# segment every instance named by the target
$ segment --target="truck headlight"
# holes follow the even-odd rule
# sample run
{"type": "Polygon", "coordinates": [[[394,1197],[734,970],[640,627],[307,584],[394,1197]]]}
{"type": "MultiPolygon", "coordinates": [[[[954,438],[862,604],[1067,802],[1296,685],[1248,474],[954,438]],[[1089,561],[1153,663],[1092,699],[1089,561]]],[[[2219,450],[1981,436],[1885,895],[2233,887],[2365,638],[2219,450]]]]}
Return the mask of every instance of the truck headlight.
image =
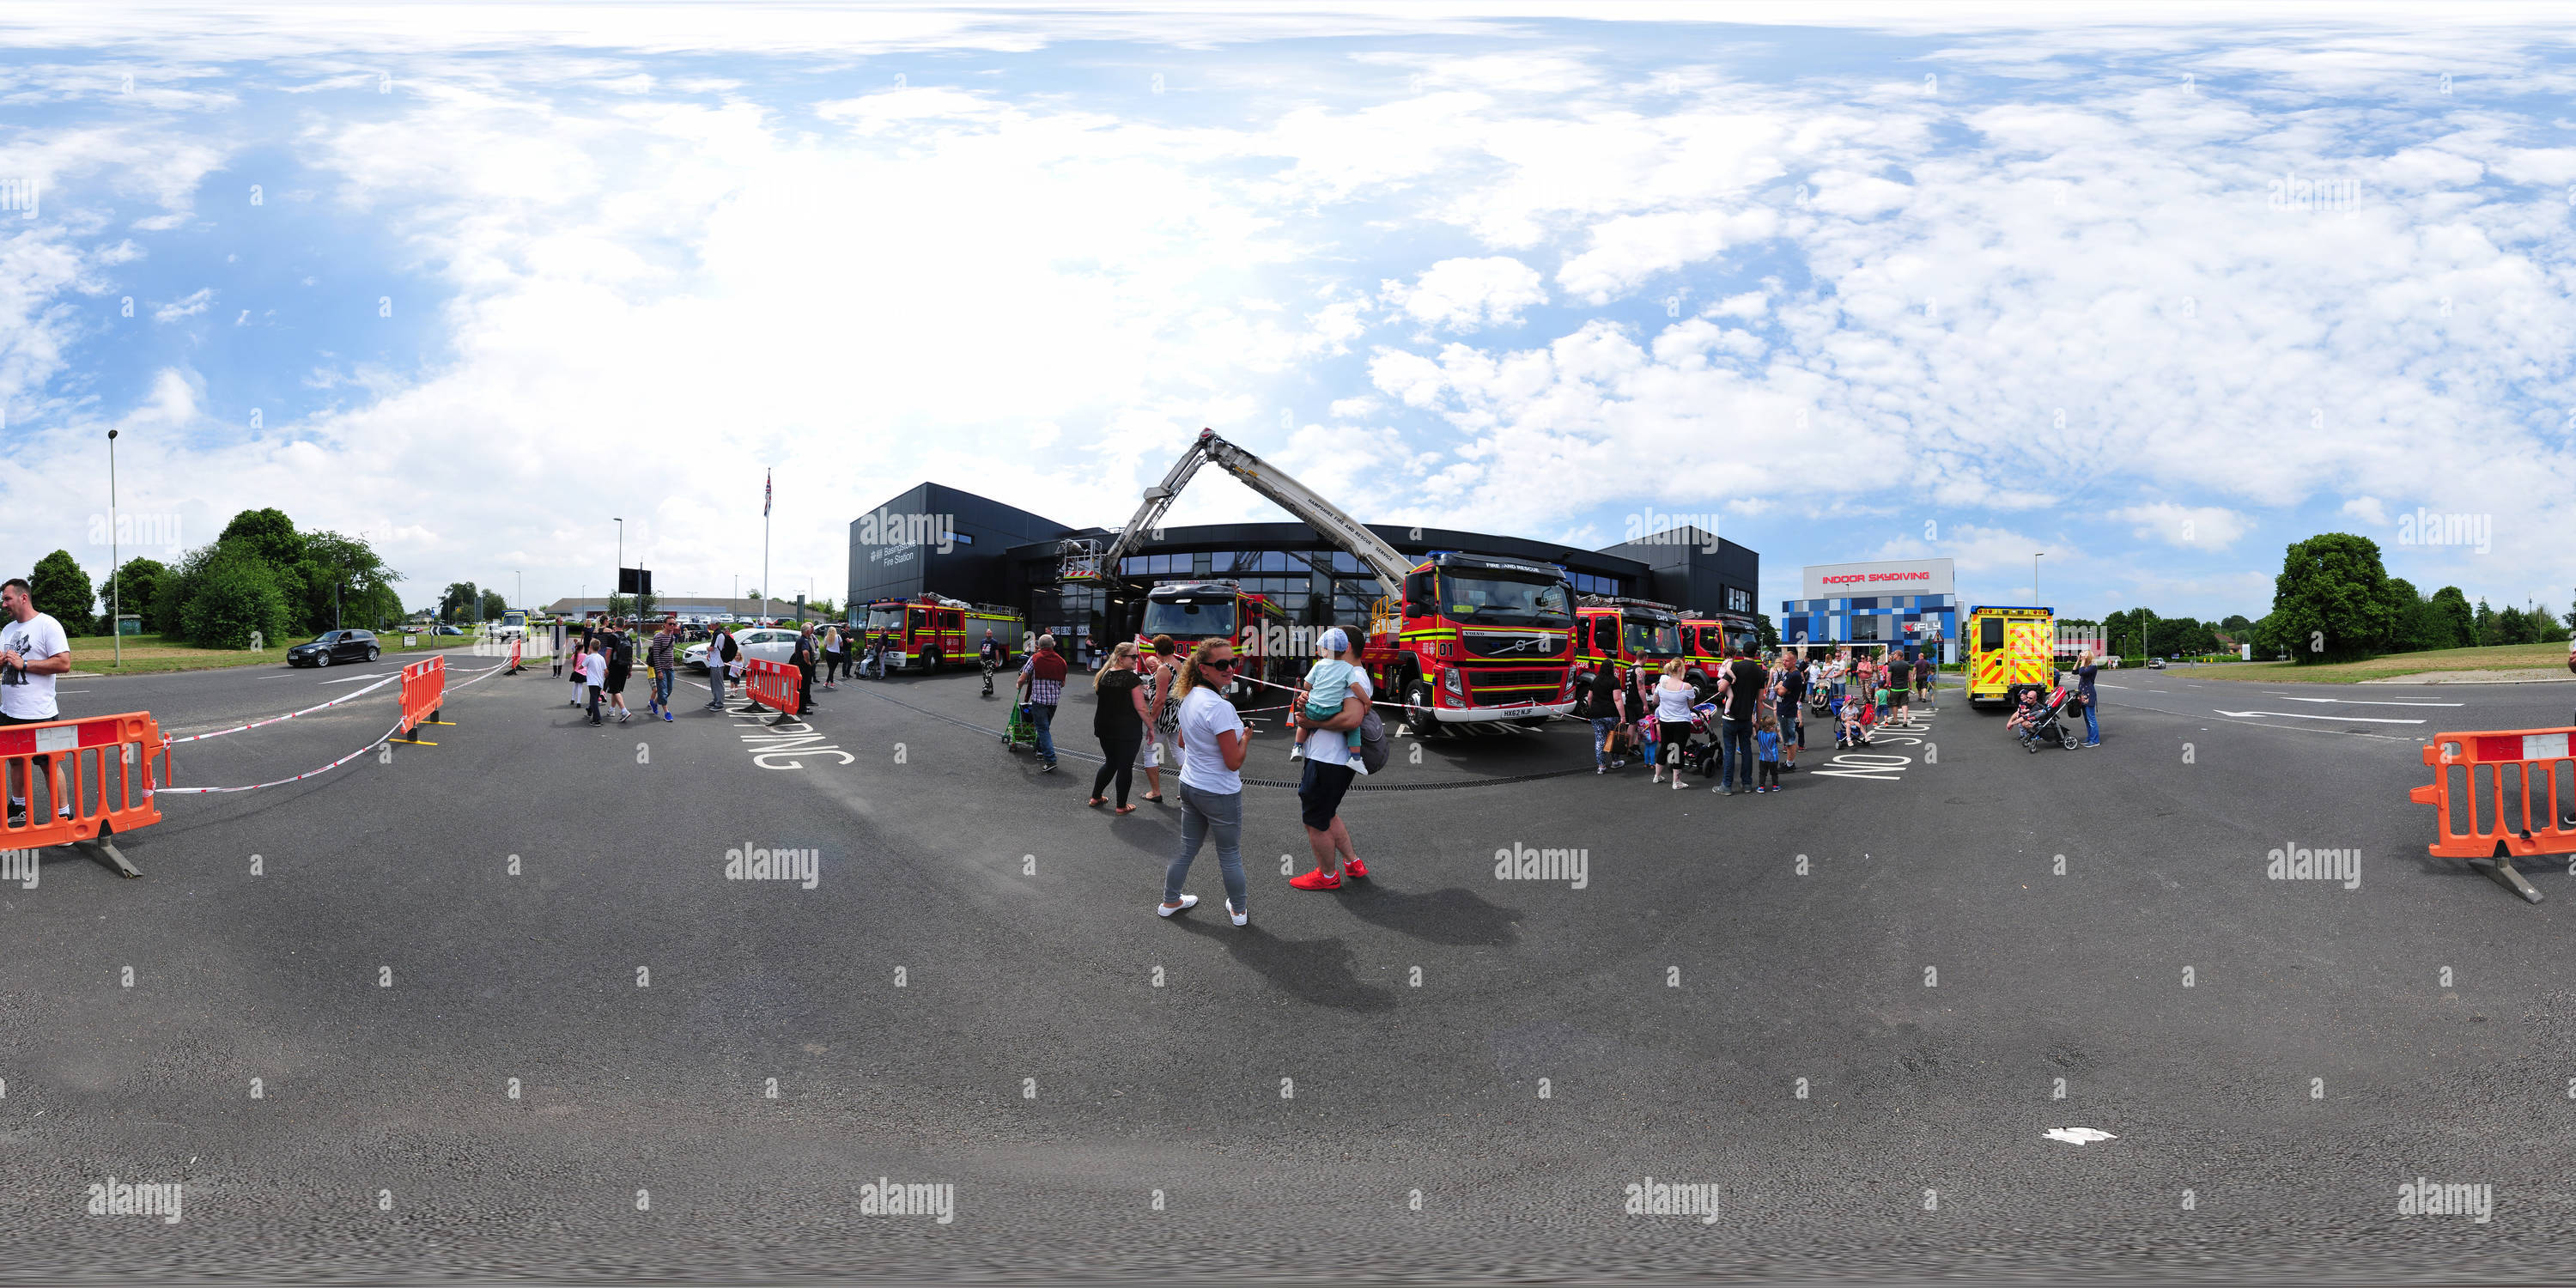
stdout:
{"type": "Polygon", "coordinates": [[[1442,687],[1451,694],[1463,697],[1463,688],[1459,671],[1455,668],[1443,668],[1442,673],[1442,687]]]}

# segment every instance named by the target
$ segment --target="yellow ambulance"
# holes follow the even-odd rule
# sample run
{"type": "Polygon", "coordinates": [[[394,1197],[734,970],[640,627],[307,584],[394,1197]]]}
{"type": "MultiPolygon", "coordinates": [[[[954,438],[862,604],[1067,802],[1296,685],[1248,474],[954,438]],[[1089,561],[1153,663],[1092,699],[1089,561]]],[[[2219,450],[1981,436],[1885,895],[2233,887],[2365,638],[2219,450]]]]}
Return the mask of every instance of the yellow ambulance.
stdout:
{"type": "Polygon", "coordinates": [[[2045,607],[2007,606],[1974,606],[1969,609],[1962,633],[1967,652],[1966,685],[1970,704],[2016,701],[2021,687],[2035,686],[2045,689],[2055,684],[2053,609],[2045,607]]]}

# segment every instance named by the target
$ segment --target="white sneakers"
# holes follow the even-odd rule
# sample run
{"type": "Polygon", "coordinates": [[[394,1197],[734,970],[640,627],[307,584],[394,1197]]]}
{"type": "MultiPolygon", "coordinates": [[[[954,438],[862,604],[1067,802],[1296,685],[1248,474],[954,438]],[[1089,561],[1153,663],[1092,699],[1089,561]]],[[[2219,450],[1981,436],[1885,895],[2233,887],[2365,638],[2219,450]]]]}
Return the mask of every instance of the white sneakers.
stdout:
{"type": "Polygon", "coordinates": [[[1194,907],[1199,900],[1195,895],[1183,894],[1176,906],[1157,903],[1156,910],[1158,916],[1167,918],[1194,907]]]}
{"type": "Polygon", "coordinates": [[[1292,748],[1288,758],[1293,761],[1296,761],[1304,759],[1302,744],[1292,744],[1292,748]]]}
{"type": "Polygon", "coordinates": [[[1225,905],[1233,926],[1242,927],[1248,924],[1248,913],[1238,909],[1228,900],[1225,905]]]}

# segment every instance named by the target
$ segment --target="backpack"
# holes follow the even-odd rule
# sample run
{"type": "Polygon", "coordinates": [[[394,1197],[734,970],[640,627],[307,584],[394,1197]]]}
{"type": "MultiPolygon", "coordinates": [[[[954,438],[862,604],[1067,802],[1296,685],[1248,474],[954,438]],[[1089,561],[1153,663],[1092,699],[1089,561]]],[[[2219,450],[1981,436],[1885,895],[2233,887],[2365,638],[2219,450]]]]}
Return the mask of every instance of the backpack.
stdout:
{"type": "Polygon", "coordinates": [[[612,636],[609,659],[610,666],[621,668],[631,668],[633,660],[632,644],[623,634],[612,636]]]}
{"type": "Polygon", "coordinates": [[[721,637],[721,660],[728,663],[735,661],[739,658],[739,651],[735,636],[730,632],[725,632],[721,637]]]}
{"type": "Polygon", "coordinates": [[[1373,775],[1383,770],[1389,761],[1390,750],[1385,736],[1384,727],[1374,703],[1370,704],[1358,728],[1361,735],[1360,758],[1366,772],[1373,775]]]}

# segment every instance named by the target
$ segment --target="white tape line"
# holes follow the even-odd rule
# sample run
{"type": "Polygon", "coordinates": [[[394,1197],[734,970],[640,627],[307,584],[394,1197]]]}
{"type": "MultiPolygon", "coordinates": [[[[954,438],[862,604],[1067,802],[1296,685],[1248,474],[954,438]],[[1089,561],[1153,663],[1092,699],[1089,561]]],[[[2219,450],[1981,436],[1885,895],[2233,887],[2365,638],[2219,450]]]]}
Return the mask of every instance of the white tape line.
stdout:
{"type": "Polygon", "coordinates": [[[384,736],[323,767],[289,778],[258,784],[236,787],[178,787],[166,786],[145,791],[147,796],[162,794],[215,794],[245,792],[303,781],[337,768],[387,743],[402,727],[399,718],[384,736]]]}
{"type": "Polygon", "coordinates": [[[305,714],[309,714],[351,701],[400,678],[397,674],[381,679],[361,689],[324,703],[295,712],[226,729],[167,740],[168,745],[173,745],[224,736],[289,720],[305,714]]]}

